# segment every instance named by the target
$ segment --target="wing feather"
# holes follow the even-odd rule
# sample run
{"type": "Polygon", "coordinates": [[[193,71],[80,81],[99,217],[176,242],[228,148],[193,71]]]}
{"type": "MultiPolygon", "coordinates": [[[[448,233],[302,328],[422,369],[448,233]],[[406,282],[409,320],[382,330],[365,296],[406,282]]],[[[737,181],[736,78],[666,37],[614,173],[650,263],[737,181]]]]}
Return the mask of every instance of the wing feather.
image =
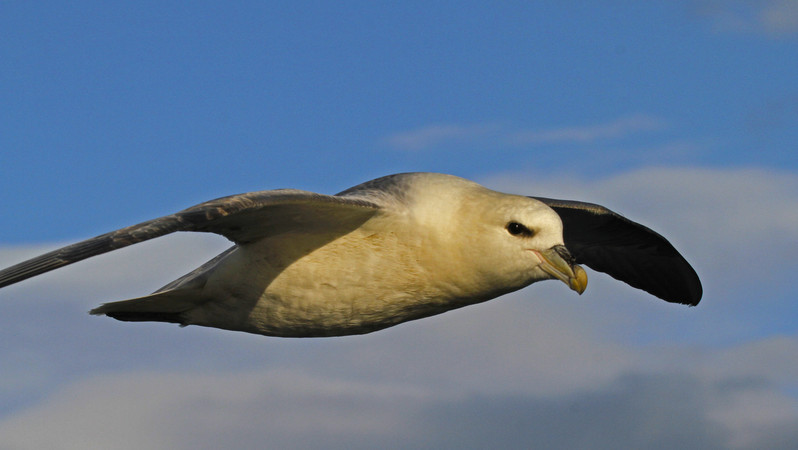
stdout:
{"type": "Polygon", "coordinates": [[[564,228],[564,242],[576,261],[667,301],[694,306],[698,304],[702,296],[702,286],[697,273],[680,253],[663,236],[641,224],[628,219],[600,205],[574,201],[532,197],[545,203],[560,215],[564,228]]]}
{"type": "Polygon", "coordinates": [[[269,236],[287,232],[298,232],[324,229],[333,232],[342,232],[355,228],[372,216],[380,208],[378,204],[355,197],[337,197],[296,190],[273,190],[247,193],[225,197],[202,203],[173,214],[114,231],[49,252],[0,271],[0,287],[7,286],[37,275],[101,254],[178,231],[210,232],[222,235],[239,245],[245,244],[269,236]]]}

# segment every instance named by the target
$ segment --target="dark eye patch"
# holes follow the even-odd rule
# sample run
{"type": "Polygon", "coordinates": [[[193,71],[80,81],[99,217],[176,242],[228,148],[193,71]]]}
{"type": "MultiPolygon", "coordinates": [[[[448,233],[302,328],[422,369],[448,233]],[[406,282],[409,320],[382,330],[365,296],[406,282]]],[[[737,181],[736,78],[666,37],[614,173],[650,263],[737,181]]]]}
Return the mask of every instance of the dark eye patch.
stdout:
{"type": "Polygon", "coordinates": [[[512,235],[515,236],[530,237],[534,235],[532,231],[524,225],[517,222],[509,222],[506,226],[507,231],[512,235]]]}

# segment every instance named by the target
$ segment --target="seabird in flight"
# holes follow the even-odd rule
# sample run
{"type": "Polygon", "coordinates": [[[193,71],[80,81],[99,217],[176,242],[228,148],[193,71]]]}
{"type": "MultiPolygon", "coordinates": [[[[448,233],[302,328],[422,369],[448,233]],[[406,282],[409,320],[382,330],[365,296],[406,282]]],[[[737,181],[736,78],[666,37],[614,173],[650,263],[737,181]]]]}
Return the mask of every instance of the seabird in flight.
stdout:
{"type": "Polygon", "coordinates": [[[544,279],[559,279],[581,295],[588,281],[581,263],[669,302],[696,305],[702,296],[701,282],[692,267],[664,237],[597,204],[500,193],[450,174],[406,173],[377,178],[332,196],[291,189],[260,191],[211,200],[169,215],[98,236],[37,257],[0,271],[0,288],[78,261],[177,231],[211,232],[227,237],[234,245],[202,266],[147,296],[105,304],[90,312],[126,321],[156,321],[205,326],[272,336],[311,337],[362,334],[488,300],[544,279]]]}

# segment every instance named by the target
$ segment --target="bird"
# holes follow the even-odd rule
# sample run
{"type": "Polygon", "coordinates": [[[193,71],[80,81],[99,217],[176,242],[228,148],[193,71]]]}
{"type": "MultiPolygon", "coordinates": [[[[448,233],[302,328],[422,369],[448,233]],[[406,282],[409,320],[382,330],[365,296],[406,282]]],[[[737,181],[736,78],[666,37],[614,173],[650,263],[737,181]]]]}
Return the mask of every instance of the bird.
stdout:
{"type": "Polygon", "coordinates": [[[123,228],[46,253],[0,271],[0,288],[96,255],[179,231],[215,233],[228,238],[234,245],[200,267],[146,296],[103,304],[89,312],[128,322],[150,321],[202,326],[279,337],[326,337],[364,334],[496,298],[542,280],[560,280],[580,295],[587,287],[587,275],[580,263],[668,302],[696,306],[703,295],[699,276],[682,255],[660,234],[602,206],[584,202],[509,194],[495,191],[467,179],[440,173],[411,172],[384,176],[331,195],[291,189],[257,191],[210,200],[166,216],[123,228]]]}

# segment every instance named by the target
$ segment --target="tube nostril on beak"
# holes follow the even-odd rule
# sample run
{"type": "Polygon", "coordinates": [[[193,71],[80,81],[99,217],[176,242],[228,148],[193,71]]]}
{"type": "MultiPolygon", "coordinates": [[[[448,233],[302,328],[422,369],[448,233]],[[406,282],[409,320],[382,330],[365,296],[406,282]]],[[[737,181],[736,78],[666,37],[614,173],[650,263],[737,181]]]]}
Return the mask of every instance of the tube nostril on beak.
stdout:
{"type": "Polygon", "coordinates": [[[567,248],[563,245],[558,245],[553,247],[553,250],[564,260],[570,265],[572,266],[575,264],[575,260],[567,248]]]}

